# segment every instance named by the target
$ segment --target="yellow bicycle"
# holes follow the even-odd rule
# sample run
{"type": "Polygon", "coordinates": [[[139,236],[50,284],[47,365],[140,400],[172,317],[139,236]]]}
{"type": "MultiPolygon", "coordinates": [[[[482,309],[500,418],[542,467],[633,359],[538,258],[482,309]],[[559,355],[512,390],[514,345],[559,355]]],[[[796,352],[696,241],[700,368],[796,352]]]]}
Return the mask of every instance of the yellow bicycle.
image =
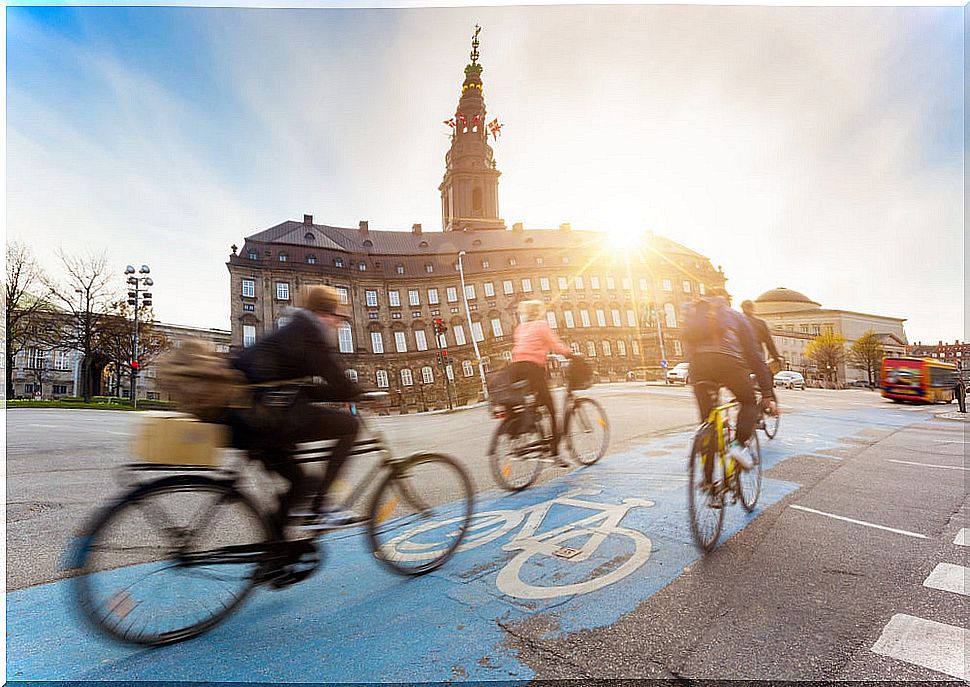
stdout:
{"type": "Polygon", "coordinates": [[[753,458],[753,467],[745,472],[727,454],[727,448],[734,436],[736,412],[739,405],[735,400],[718,405],[719,385],[707,382],[701,382],[696,385],[712,396],[715,406],[694,434],[688,468],[688,508],[692,535],[697,546],[705,553],[713,549],[719,539],[724,519],[725,502],[729,497],[732,503],[740,502],[748,512],[753,512],[760,494],[762,478],[760,447],[757,435],[754,431],[748,444],[753,458]]]}

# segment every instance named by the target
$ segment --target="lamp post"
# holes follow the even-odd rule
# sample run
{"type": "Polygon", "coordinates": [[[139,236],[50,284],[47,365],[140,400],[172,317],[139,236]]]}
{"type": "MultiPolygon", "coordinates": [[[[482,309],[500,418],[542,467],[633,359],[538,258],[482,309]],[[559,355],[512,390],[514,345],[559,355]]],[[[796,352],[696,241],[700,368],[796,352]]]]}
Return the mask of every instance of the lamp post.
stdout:
{"type": "Polygon", "coordinates": [[[462,258],[465,254],[465,250],[458,253],[458,262],[463,300],[470,333],[480,374],[484,400],[488,400],[488,393],[485,375],[477,342],[474,334],[474,330],[470,314],[470,310],[467,298],[466,288],[464,276],[462,258]]]}
{"type": "Polygon", "coordinates": [[[144,276],[135,276],[136,271],[133,265],[126,266],[125,272],[127,276],[128,292],[128,304],[133,306],[134,311],[133,326],[133,338],[132,357],[130,363],[130,395],[133,407],[137,408],[137,379],[139,372],[139,306],[151,307],[152,303],[152,294],[141,287],[150,288],[153,284],[153,280],[147,276],[150,272],[149,266],[142,264],[137,273],[144,276]]]}
{"type": "MultiPolygon", "coordinates": [[[[75,326],[74,369],[72,394],[76,397],[83,395],[79,392],[79,386],[81,359],[82,355],[81,348],[81,330],[79,318],[75,318],[75,326]]],[[[79,288],[75,288],[74,292],[78,295],[79,301],[78,314],[83,308],[83,296],[84,292],[79,288]]]]}
{"type": "Polygon", "coordinates": [[[660,355],[660,367],[666,371],[667,365],[660,313],[655,304],[649,303],[643,310],[641,314],[641,320],[656,319],[659,351],[660,355]]]}

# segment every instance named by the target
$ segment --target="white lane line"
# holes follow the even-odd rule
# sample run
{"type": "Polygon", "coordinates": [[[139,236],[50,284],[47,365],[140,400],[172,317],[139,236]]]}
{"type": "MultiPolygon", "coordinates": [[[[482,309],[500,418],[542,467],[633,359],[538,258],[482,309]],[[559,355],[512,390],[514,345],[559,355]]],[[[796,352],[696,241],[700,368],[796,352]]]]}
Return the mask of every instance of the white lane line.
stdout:
{"type": "Polygon", "coordinates": [[[924,535],[904,530],[892,528],[880,525],[833,514],[798,505],[792,504],[791,508],[824,516],[839,520],[900,534],[917,538],[928,538],[924,535]]]}
{"type": "Polygon", "coordinates": [[[970,571],[967,567],[944,562],[938,564],[924,582],[923,586],[930,588],[951,592],[965,596],[970,596],[966,584],[967,575],[970,571]]]}
{"type": "Polygon", "coordinates": [[[970,632],[962,628],[927,620],[904,614],[894,614],[871,650],[877,654],[914,664],[964,680],[968,679],[968,672],[965,660],[965,649],[970,638],[970,632]]]}
{"type": "Polygon", "coordinates": [[[951,466],[932,464],[928,464],[919,462],[905,461],[893,459],[885,459],[889,462],[925,467],[947,469],[968,471],[970,468],[959,466],[951,466]]]}
{"type": "Polygon", "coordinates": [[[953,544],[961,546],[970,546],[970,538],[968,538],[968,534],[970,531],[968,528],[961,528],[954,539],[953,544]]]}

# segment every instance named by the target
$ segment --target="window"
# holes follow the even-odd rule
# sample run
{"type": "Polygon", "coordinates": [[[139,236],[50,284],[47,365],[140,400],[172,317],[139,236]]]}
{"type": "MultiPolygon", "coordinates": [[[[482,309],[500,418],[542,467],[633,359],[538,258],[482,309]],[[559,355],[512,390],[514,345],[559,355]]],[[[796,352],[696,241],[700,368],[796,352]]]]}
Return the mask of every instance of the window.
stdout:
{"type": "Polygon", "coordinates": [[[27,355],[27,367],[30,369],[42,369],[46,367],[46,352],[36,348],[29,348],[27,355]]]}
{"type": "Polygon", "coordinates": [[[308,254],[306,257],[306,262],[309,264],[316,264],[317,258],[316,260],[316,256],[312,254],[308,254]]]}
{"type": "Polygon", "coordinates": [[[425,269],[426,273],[433,273],[434,271],[434,265],[430,263],[426,263],[425,265],[425,269]]]}
{"type": "Polygon", "coordinates": [[[367,267],[365,262],[362,261],[358,263],[358,270],[362,272],[367,270],[367,267]]]}
{"type": "Polygon", "coordinates": [[[467,360],[462,362],[462,368],[464,377],[469,377],[473,376],[474,372],[473,366],[471,362],[467,360]]]}
{"type": "Polygon", "coordinates": [[[67,386],[65,383],[64,385],[54,384],[51,392],[55,395],[67,395],[67,386]]]}
{"type": "Polygon", "coordinates": [[[455,381],[455,376],[453,366],[449,364],[446,367],[446,375],[449,381],[455,381]]]}
{"type": "Polygon", "coordinates": [[[578,342],[572,342],[569,344],[570,350],[571,348],[572,353],[577,355],[581,354],[581,350],[580,346],[578,342]]]}
{"type": "Polygon", "coordinates": [[[510,295],[514,293],[513,282],[510,280],[503,280],[503,291],[505,295],[510,295]]]}
{"type": "Polygon", "coordinates": [[[585,309],[580,309],[580,318],[582,327],[589,327],[591,323],[590,320],[589,311],[585,309]]]}
{"type": "Polygon", "coordinates": [[[508,262],[510,266],[516,266],[517,264],[517,259],[513,257],[514,258],[509,258],[508,262]]]}
{"type": "Polygon", "coordinates": [[[257,251],[256,251],[252,249],[248,251],[248,258],[251,260],[257,260],[258,256],[257,251]]]}
{"type": "Polygon", "coordinates": [[[474,341],[483,341],[485,337],[484,336],[483,330],[481,322],[472,322],[471,326],[472,336],[474,341]]]}
{"type": "Polygon", "coordinates": [[[674,348],[674,352],[677,357],[682,357],[683,354],[681,342],[678,340],[674,340],[673,343],[674,348]]]}
{"type": "Polygon", "coordinates": [[[600,281],[599,277],[595,276],[590,276],[590,287],[595,290],[600,290],[600,281]]]}
{"type": "Polygon", "coordinates": [[[334,259],[334,266],[338,268],[342,268],[344,266],[344,262],[343,259],[338,257],[334,259]]]}
{"type": "Polygon", "coordinates": [[[243,346],[246,347],[252,346],[256,341],[256,329],[254,325],[243,325],[243,346]]]}
{"type": "Polygon", "coordinates": [[[699,283],[698,287],[699,293],[701,296],[705,295],[706,291],[705,285],[703,283],[699,283]]]}
{"type": "Polygon", "coordinates": [[[612,309],[611,311],[612,325],[615,327],[622,327],[622,320],[621,313],[619,309],[612,309]]]}
{"type": "Polygon", "coordinates": [[[252,303],[243,303],[243,310],[245,311],[254,312],[255,310],[255,305],[252,303]]]}
{"type": "Polygon", "coordinates": [[[590,357],[596,357],[596,349],[594,341],[587,341],[587,355],[590,357]]]}
{"type": "Polygon", "coordinates": [[[383,340],[381,332],[371,332],[371,336],[372,348],[373,353],[378,354],[384,353],[383,340]]]}
{"type": "Polygon", "coordinates": [[[545,277],[541,277],[539,281],[540,285],[540,289],[543,291],[550,291],[550,283],[549,279],[545,277]]]}
{"type": "Polygon", "coordinates": [[[560,290],[564,290],[568,289],[568,281],[566,277],[558,277],[557,281],[558,283],[558,287],[560,290]]]}
{"type": "Polygon", "coordinates": [[[485,297],[491,298],[495,296],[494,285],[492,282],[485,282],[483,286],[485,297]]]}
{"type": "Polygon", "coordinates": [[[640,278],[639,281],[639,288],[640,290],[645,292],[649,290],[648,285],[648,280],[645,278],[640,278]]]}
{"type": "Polygon", "coordinates": [[[475,288],[473,284],[465,284],[465,297],[470,300],[471,299],[475,299],[476,295],[475,288]]]}
{"type": "Polygon", "coordinates": [[[452,328],[455,338],[456,345],[462,345],[466,344],[466,338],[464,330],[463,325],[459,324],[455,324],[452,328]]]}
{"type": "Polygon", "coordinates": [[[405,333],[401,331],[394,332],[395,345],[396,351],[400,353],[407,352],[407,346],[406,337],[405,333]]]}
{"type": "Polygon", "coordinates": [[[401,370],[401,381],[403,386],[413,386],[413,379],[412,372],[409,368],[405,368],[401,370]]]}
{"type": "Polygon", "coordinates": [[[626,309],[627,323],[627,327],[636,327],[637,325],[636,312],[632,309],[626,309]]]}
{"type": "Polygon", "coordinates": [[[289,300],[289,284],[285,282],[280,282],[276,284],[276,296],[278,300],[289,300]]]}
{"type": "Polygon", "coordinates": [[[420,296],[419,291],[415,289],[415,290],[408,290],[409,305],[414,306],[420,306],[420,296]]]}
{"type": "Polygon", "coordinates": [[[584,280],[582,276],[575,276],[574,279],[574,288],[578,290],[584,289],[584,280]]]}
{"type": "Polygon", "coordinates": [[[366,290],[365,295],[366,305],[369,307],[378,307],[378,295],[376,290],[366,290]]]}
{"type": "Polygon", "coordinates": [[[405,266],[402,264],[397,264],[395,269],[397,274],[404,274],[405,272],[405,266]]]}
{"type": "Polygon", "coordinates": [[[618,340],[616,343],[617,350],[619,356],[626,356],[626,345],[624,341],[618,340]]]}
{"type": "Polygon", "coordinates": [[[396,290],[392,290],[388,292],[389,301],[390,307],[400,307],[401,303],[400,298],[400,292],[396,290]]]}
{"type": "Polygon", "coordinates": [[[525,293],[532,293],[532,284],[530,278],[524,278],[521,280],[522,290],[525,293]]]}
{"type": "Polygon", "coordinates": [[[564,310],[563,313],[564,320],[567,328],[573,328],[575,327],[573,311],[569,310],[564,310]]]}
{"type": "Polygon", "coordinates": [[[602,347],[602,352],[604,357],[608,357],[612,355],[610,341],[604,340],[601,345],[602,347]]]}
{"type": "Polygon", "coordinates": [[[664,304],[665,325],[669,328],[677,328],[677,320],[674,305],[670,303],[664,304]]]}
{"type": "Polygon", "coordinates": [[[433,369],[429,366],[424,366],[422,369],[422,380],[424,384],[430,384],[434,382],[433,369]]]}
{"type": "Polygon", "coordinates": [[[457,301],[457,291],[456,287],[447,287],[446,292],[446,298],[449,303],[457,301]]]}
{"type": "Polygon", "coordinates": [[[597,325],[601,327],[606,327],[606,318],[605,311],[601,309],[597,309],[596,311],[597,325]]]}
{"type": "Polygon", "coordinates": [[[243,279],[242,282],[242,293],[241,291],[243,297],[255,297],[255,281],[251,279],[243,279]]]}
{"type": "Polygon", "coordinates": [[[285,253],[279,253],[278,258],[280,262],[286,262],[288,259],[288,255],[285,253]]]}
{"type": "Polygon", "coordinates": [[[555,313],[552,311],[547,311],[546,313],[547,321],[551,329],[558,329],[555,313]]]}
{"type": "Polygon", "coordinates": [[[622,277],[622,290],[632,290],[632,280],[628,277],[622,277]]]}
{"type": "Polygon", "coordinates": [[[354,353],[352,330],[350,324],[345,322],[340,325],[338,329],[338,346],[341,353],[354,353]]]}
{"type": "Polygon", "coordinates": [[[70,361],[68,351],[56,350],[52,352],[53,354],[53,369],[56,370],[65,371],[70,370],[70,361]]]}
{"type": "Polygon", "coordinates": [[[543,257],[540,256],[535,258],[536,264],[541,266],[542,265],[544,264],[544,260],[543,257]]]}
{"type": "Polygon", "coordinates": [[[567,265],[569,264],[569,260],[568,256],[562,256],[561,261],[563,265],[567,265]]]}
{"type": "Polygon", "coordinates": [[[377,370],[376,375],[376,383],[379,388],[388,388],[389,384],[387,371],[383,370],[377,370]]]}
{"type": "Polygon", "coordinates": [[[434,288],[430,288],[428,291],[428,300],[429,304],[434,305],[439,303],[439,298],[438,289],[434,288]]]}
{"type": "Polygon", "coordinates": [[[631,349],[632,355],[637,356],[640,354],[639,345],[639,343],[635,340],[634,339],[631,343],[631,349]]]}
{"type": "Polygon", "coordinates": [[[615,290],[615,278],[610,276],[606,278],[606,286],[607,290],[615,290]]]}
{"type": "Polygon", "coordinates": [[[415,329],[414,333],[416,344],[416,349],[419,351],[424,351],[428,350],[427,339],[425,330],[421,329],[415,329]]]}
{"type": "Polygon", "coordinates": [[[490,265],[489,261],[486,259],[481,260],[481,265],[483,269],[488,269],[490,265]]]}
{"type": "Polygon", "coordinates": [[[686,293],[691,293],[691,282],[688,280],[683,280],[682,284],[683,292],[686,293]]]}
{"type": "Polygon", "coordinates": [[[672,290],[672,283],[670,279],[663,279],[662,282],[662,287],[665,292],[671,292],[672,290]]]}
{"type": "Polygon", "coordinates": [[[358,383],[359,376],[357,370],[353,369],[346,369],[346,375],[349,380],[354,383],[358,383]]]}
{"type": "Polygon", "coordinates": [[[491,325],[493,330],[493,334],[495,337],[499,337],[503,336],[503,331],[500,318],[492,318],[491,321],[491,325]]]}

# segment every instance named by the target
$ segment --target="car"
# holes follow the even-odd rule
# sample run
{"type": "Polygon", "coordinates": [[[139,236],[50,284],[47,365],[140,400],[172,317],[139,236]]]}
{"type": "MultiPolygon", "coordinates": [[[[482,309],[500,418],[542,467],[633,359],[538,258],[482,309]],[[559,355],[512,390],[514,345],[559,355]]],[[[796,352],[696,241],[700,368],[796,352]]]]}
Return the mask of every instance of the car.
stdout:
{"type": "Polygon", "coordinates": [[[848,382],[847,386],[851,388],[870,388],[871,385],[865,380],[854,380],[849,382],[848,382]]]}
{"type": "Polygon", "coordinates": [[[689,373],[689,363],[683,362],[676,365],[666,373],[666,383],[668,384],[681,383],[686,385],[690,382],[689,373]]]}
{"type": "Polygon", "coordinates": [[[804,377],[801,373],[790,371],[782,371],[774,375],[774,386],[791,389],[798,388],[804,391],[806,386],[804,377]]]}

